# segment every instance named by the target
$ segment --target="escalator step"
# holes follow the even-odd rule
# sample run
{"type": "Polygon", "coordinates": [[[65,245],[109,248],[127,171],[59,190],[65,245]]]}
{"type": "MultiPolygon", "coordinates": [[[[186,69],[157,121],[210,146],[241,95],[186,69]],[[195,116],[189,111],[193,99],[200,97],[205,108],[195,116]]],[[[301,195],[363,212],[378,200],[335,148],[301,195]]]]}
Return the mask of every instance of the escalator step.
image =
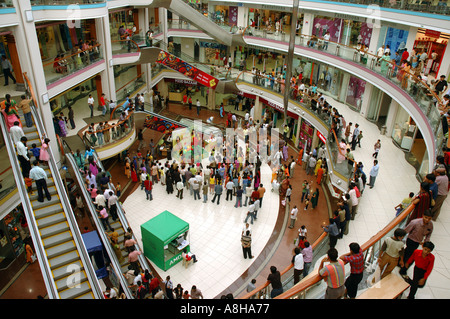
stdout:
{"type": "Polygon", "coordinates": [[[70,237],[72,237],[72,233],[70,232],[70,228],[66,220],[64,220],[64,221],[50,225],[46,227],[40,228],[39,231],[42,239],[46,239],[49,238],[51,242],[50,236],[53,236],[61,234],[64,232],[69,231],[70,235],[70,237]]]}
{"type": "Polygon", "coordinates": [[[62,212],[61,212],[39,219],[37,222],[37,224],[39,228],[46,227],[61,222],[66,221],[66,217],[64,213],[62,212]]]}
{"type": "MultiPolygon", "coordinates": [[[[44,246],[45,249],[48,249],[56,245],[58,245],[65,242],[73,240],[72,233],[68,230],[67,231],[61,232],[57,234],[43,238],[42,239],[44,246]]],[[[67,229],[69,229],[68,225],[67,229]]]]}

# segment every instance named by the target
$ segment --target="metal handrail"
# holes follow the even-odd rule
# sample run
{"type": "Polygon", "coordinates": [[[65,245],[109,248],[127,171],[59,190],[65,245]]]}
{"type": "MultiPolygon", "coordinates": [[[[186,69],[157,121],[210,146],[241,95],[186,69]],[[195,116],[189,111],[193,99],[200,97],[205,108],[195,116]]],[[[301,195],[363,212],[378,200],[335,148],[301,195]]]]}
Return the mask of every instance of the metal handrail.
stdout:
{"type": "Polygon", "coordinates": [[[112,267],[116,274],[119,279],[119,281],[122,286],[126,296],[129,299],[133,299],[132,293],[128,287],[128,283],[122,275],[120,264],[110,244],[109,239],[105,233],[100,222],[98,215],[87,190],[84,183],[77,165],[72,153],[67,153],[66,157],[70,163],[75,174],[76,179],[78,182],[79,186],[88,206],[93,220],[100,236],[103,242],[103,246],[104,246],[110,258],[112,267]]]}
{"type": "Polygon", "coordinates": [[[43,280],[47,290],[50,299],[58,299],[59,295],[57,289],[44,247],[35,218],[29,197],[27,195],[26,187],[23,180],[20,167],[15,156],[16,152],[9,135],[5,127],[5,120],[3,116],[1,116],[1,128],[7,150],[10,157],[11,166],[13,170],[16,183],[23,210],[26,216],[28,225],[34,245],[35,251],[42,275],[43,280]]]}
{"type": "MultiPolygon", "coordinates": [[[[55,162],[51,146],[48,149],[50,159],[48,163],[54,182],[56,188],[59,196],[60,202],[64,210],[67,219],[66,219],[73,235],[74,242],[75,242],[78,249],[80,259],[82,260],[93,294],[96,299],[103,299],[104,297],[94,269],[76,221],[74,215],[67,193],[55,162]]],[[[36,127],[40,136],[43,136],[44,126],[41,120],[40,116],[38,116],[37,111],[34,105],[31,105],[31,109],[34,120],[35,118],[36,127]]]]}
{"type": "MultiPolygon", "coordinates": [[[[126,218],[125,213],[121,204],[118,204],[117,207],[118,216],[123,228],[127,230],[130,226],[126,218]]],[[[141,254],[138,258],[141,268],[145,270],[149,270],[151,273],[151,269],[147,260],[146,257],[141,254]]],[[[94,149],[93,155],[94,159],[99,167],[103,170],[101,171],[106,171],[95,150],[94,149]]],[[[137,250],[141,251],[137,239],[134,234],[132,234],[132,238],[136,241],[137,250]]],[[[112,182],[109,182],[107,186],[111,188],[109,189],[115,189],[115,188],[112,182]]]]}
{"type": "MultiPolygon", "coordinates": [[[[389,232],[401,222],[407,218],[410,213],[414,210],[415,206],[414,204],[410,204],[406,209],[395,218],[389,224],[379,231],[367,241],[361,245],[361,251],[366,252],[371,248],[389,232]]],[[[304,281],[302,281],[289,290],[279,295],[273,299],[288,299],[311,287],[313,285],[323,279],[318,273],[310,278],[304,281]]]]}

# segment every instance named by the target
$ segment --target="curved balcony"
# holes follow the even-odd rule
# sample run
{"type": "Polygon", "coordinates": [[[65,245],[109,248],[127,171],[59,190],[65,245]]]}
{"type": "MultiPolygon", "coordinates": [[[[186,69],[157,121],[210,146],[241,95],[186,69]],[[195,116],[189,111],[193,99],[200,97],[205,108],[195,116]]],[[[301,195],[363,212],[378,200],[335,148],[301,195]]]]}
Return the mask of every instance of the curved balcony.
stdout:
{"type": "Polygon", "coordinates": [[[134,40],[130,39],[123,39],[121,40],[115,40],[111,41],[112,49],[112,58],[113,56],[112,63],[113,65],[130,64],[135,64],[139,59],[141,50],[138,44],[134,40]]]}
{"type": "Polygon", "coordinates": [[[31,8],[33,15],[35,21],[62,20],[74,20],[96,18],[104,16],[108,14],[106,0],[85,0],[81,1],[65,0],[31,0],[31,8]]]}
{"type": "Polygon", "coordinates": [[[115,120],[98,123],[89,126],[79,132],[80,137],[82,138],[85,145],[92,147],[95,149],[100,159],[103,160],[116,155],[131,146],[131,144],[135,141],[136,131],[134,121],[134,114],[132,111],[126,116],[122,116],[115,120]],[[99,128],[99,124],[103,123],[107,123],[99,128]]]}
{"type": "Polygon", "coordinates": [[[51,61],[43,63],[43,68],[47,86],[51,88],[59,83],[66,77],[73,76],[78,72],[95,64],[103,59],[102,51],[99,44],[97,43],[82,50],[82,49],[76,46],[70,51],[60,53],[51,61]]]}
{"type": "MultiPolygon", "coordinates": [[[[382,61],[380,66],[376,63],[380,58],[363,49],[352,47],[329,41],[327,46],[323,39],[319,39],[313,36],[299,35],[295,37],[295,54],[331,65],[365,80],[386,93],[399,103],[410,115],[418,125],[424,137],[431,159],[436,154],[443,135],[439,135],[441,122],[439,110],[434,104],[441,105],[441,100],[427,84],[414,73],[396,65],[392,60],[382,61]]],[[[247,44],[282,52],[288,52],[288,37],[282,34],[278,35],[274,33],[246,28],[244,32],[244,38],[247,44]]]]}

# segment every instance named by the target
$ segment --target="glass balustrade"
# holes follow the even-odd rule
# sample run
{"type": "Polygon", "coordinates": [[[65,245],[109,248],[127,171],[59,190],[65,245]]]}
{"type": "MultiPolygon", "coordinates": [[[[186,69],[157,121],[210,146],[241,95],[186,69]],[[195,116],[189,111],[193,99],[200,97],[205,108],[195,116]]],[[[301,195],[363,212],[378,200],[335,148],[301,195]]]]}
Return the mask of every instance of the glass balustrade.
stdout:
{"type": "Polygon", "coordinates": [[[107,1],[105,0],[84,0],[80,1],[76,0],[32,0],[30,1],[32,6],[43,5],[72,5],[91,4],[104,3],[107,1]]]}
{"type": "Polygon", "coordinates": [[[50,62],[43,63],[43,69],[47,85],[55,82],[67,76],[83,69],[103,59],[103,55],[102,50],[99,44],[94,44],[83,50],[76,47],[69,51],[59,54],[50,62]]]}
{"type": "Polygon", "coordinates": [[[84,143],[95,148],[101,148],[111,144],[113,144],[125,137],[133,130],[135,126],[134,119],[134,113],[130,112],[127,116],[121,116],[117,119],[105,122],[97,123],[93,124],[93,130],[90,125],[82,134],[84,143]]]}
{"type": "MultiPolygon", "coordinates": [[[[393,59],[384,60],[368,52],[363,48],[346,46],[339,43],[324,40],[313,36],[297,35],[295,38],[296,47],[310,50],[314,50],[321,54],[329,54],[358,64],[373,71],[387,80],[392,84],[400,88],[414,100],[427,117],[429,122],[433,129],[437,128],[440,116],[436,104],[442,102],[422,79],[423,75],[418,70],[411,68],[402,62],[402,66],[396,65],[393,59]]],[[[263,30],[255,30],[252,28],[248,28],[244,31],[246,36],[266,39],[281,42],[286,42],[286,46],[289,39],[289,35],[263,30]]]]}
{"type": "Polygon", "coordinates": [[[343,2],[352,4],[363,5],[377,5],[384,8],[412,11],[429,13],[446,15],[450,14],[450,10],[449,9],[450,5],[449,1],[444,1],[438,0],[430,1],[408,0],[343,0],[333,0],[332,2],[343,2]]]}
{"type": "Polygon", "coordinates": [[[120,40],[115,40],[111,41],[112,51],[113,56],[118,55],[130,53],[138,53],[140,50],[139,46],[135,41],[130,39],[120,40]]]}

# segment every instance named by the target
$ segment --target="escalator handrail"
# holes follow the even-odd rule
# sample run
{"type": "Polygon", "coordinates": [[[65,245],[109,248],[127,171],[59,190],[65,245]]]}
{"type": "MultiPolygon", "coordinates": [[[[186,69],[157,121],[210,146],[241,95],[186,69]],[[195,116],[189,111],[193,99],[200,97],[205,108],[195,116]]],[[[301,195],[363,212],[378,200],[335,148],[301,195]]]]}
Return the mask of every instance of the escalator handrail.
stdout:
{"type": "Polygon", "coordinates": [[[16,157],[16,151],[13,145],[10,137],[7,131],[4,117],[0,115],[1,119],[1,128],[7,150],[10,158],[11,166],[13,170],[15,179],[23,210],[27,220],[28,226],[34,246],[34,250],[39,264],[43,280],[46,287],[49,299],[58,299],[59,295],[57,289],[47,257],[44,249],[44,245],[38,229],[30,199],[27,195],[27,191],[22,176],[21,170],[16,157]]]}
{"type": "MultiPolygon", "coordinates": [[[[395,218],[385,227],[379,231],[367,241],[361,245],[361,250],[364,252],[368,251],[372,247],[380,240],[390,232],[395,227],[408,217],[409,214],[414,210],[415,206],[414,204],[410,204],[406,209],[395,218]]],[[[324,278],[317,274],[302,282],[274,298],[275,299],[288,299],[298,294],[302,291],[305,290],[324,278]]]]}
{"type": "Polygon", "coordinates": [[[128,287],[128,284],[123,275],[120,266],[120,264],[110,244],[109,239],[103,230],[102,225],[96,212],[96,210],[84,184],[84,182],[77,165],[72,153],[67,153],[66,156],[75,173],[76,180],[77,180],[81,191],[86,202],[89,208],[89,212],[91,215],[96,227],[98,231],[97,232],[101,238],[104,246],[109,256],[113,270],[115,271],[120,283],[122,286],[126,296],[129,299],[133,299],[132,293],[128,287]]]}
{"type": "MultiPolygon", "coordinates": [[[[49,146],[48,150],[50,157],[48,164],[53,177],[55,186],[60,197],[60,201],[67,219],[66,219],[73,235],[73,239],[77,246],[80,259],[81,259],[93,294],[96,299],[103,299],[104,296],[88,253],[75,218],[67,193],[55,162],[51,147],[49,146]]],[[[36,126],[39,136],[43,136],[44,126],[33,103],[31,106],[31,111],[35,120],[36,126]]]]}

